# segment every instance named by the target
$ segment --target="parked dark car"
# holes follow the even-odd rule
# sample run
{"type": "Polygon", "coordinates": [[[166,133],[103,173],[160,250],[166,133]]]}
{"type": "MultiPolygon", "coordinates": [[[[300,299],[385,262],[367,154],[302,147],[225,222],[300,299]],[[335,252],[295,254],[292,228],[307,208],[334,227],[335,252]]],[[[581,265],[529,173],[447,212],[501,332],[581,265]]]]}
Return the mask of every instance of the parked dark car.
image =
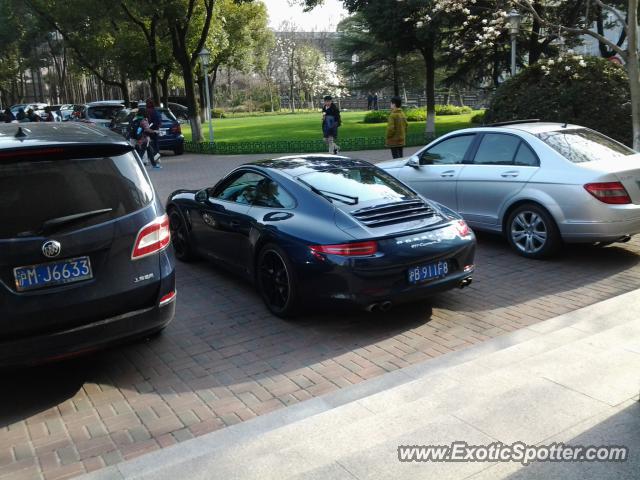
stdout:
{"type": "Polygon", "coordinates": [[[470,284],[474,268],[475,236],[460,216],[447,208],[426,199],[382,170],[367,162],[329,155],[312,155],[281,158],[240,166],[214,186],[200,190],[178,190],[169,197],[167,207],[175,252],[178,259],[186,261],[198,256],[214,260],[256,284],[268,308],[279,317],[293,315],[304,307],[311,309],[328,304],[349,304],[372,310],[387,310],[395,303],[422,299],[430,294],[470,284]]]}
{"type": "Polygon", "coordinates": [[[108,346],[121,341],[162,330],[174,316],[176,295],[173,250],[170,246],[168,219],[139,160],[125,140],[103,128],[77,122],[0,125],[0,351],[0,366],[36,363],[69,357],[108,346]]]}
{"type": "MultiPolygon", "coordinates": [[[[175,155],[182,155],[184,152],[184,139],[179,122],[173,114],[168,108],[161,108],[159,107],[155,109],[161,114],[162,124],[159,133],[159,144],[161,150],[169,150],[173,151],[175,155]]],[[[129,133],[129,126],[131,121],[136,115],[138,109],[123,109],[117,115],[111,125],[111,129],[127,138],[129,133]]],[[[144,108],[139,109],[144,111],[144,108]]]]}

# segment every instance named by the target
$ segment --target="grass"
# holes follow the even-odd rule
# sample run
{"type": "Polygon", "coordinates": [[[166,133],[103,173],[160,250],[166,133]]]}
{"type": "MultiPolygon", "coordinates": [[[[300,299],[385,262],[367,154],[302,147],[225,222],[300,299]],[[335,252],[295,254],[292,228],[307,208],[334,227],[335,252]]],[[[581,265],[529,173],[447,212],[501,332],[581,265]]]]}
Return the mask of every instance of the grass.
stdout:
{"type": "MultiPolygon", "coordinates": [[[[303,113],[299,114],[217,119],[213,119],[214,139],[220,143],[262,142],[267,141],[296,141],[317,140],[322,138],[321,113],[303,113]]],[[[363,137],[367,138],[384,137],[387,124],[368,124],[362,123],[365,112],[342,112],[342,126],[339,130],[339,138],[346,138],[363,137]]],[[[436,118],[436,134],[440,135],[455,130],[471,126],[471,118],[476,112],[469,114],[440,116],[436,118]]],[[[424,130],[425,126],[424,122],[413,122],[409,124],[408,135],[421,134],[424,130]]],[[[187,140],[191,140],[191,130],[189,124],[182,124],[182,130],[187,140]]],[[[203,126],[203,134],[206,141],[208,137],[208,126],[205,122],[203,126]]]]}

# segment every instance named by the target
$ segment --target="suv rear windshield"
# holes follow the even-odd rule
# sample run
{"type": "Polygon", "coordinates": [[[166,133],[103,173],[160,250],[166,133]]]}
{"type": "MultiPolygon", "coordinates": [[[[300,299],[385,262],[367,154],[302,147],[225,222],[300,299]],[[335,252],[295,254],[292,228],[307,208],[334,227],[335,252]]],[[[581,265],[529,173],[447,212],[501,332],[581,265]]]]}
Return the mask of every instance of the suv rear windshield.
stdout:
{"type": "Polygon", "coordinates": [[[388,174],[375,167],[357,167],[355,168],[338,168],[330,170],[305,174],[298,178],[303,182],[334,200],[342,201],[355,204],[374,200],[399,201],[416,198],[415,194],[388,174]]]}
{"type": "Polygon", "coordinates": [[[41,161],[24,161],[0,163],[0,204],[2,208],[0,215],[0,239],[34,235],[39,233],[44,221],[98,210],[111,209],[107,212],[74,222],[55,231],[81,228],[101,223],[129,214],[146,206],[153,200],[153,190],[131,152],[109,158],[99,158],[41,161]]]}
{"type": "Polygon", "coordinates": [[[91,119],[109,120],[119,112],[124,107],[120,106],[90,106],[87,111],[87,117],[91,119]]]}
{"type": "Polygon", "coordinates": [[[588,129],[565,129],[541,133],[535,135],[573,163],[581,163],[602,160],[609,160],[634,155],[636,152],[622,144],[615,141],[595,131],[588,129]]]}

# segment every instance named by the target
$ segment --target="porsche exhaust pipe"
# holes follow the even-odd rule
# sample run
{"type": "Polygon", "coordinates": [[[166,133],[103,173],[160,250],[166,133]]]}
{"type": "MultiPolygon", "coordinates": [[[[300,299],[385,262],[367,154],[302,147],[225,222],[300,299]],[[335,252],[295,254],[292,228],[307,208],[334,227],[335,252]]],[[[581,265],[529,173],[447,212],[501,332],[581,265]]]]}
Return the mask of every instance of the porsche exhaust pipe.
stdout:
{"type": "Polygon", "coordinates": [[[366,311],[371,312],[376,312],[380,311],[380,304],[378,303],[374,303],[372,304],[371,304],[366,307],[366,311]]]}
{"type": "Polygon", "coordinates": [[[458,286],[461,290],[462,289],[469,286],[472,282],[472,278],[470,277],[463,279],[458,286]]]}
{"type": "Polygon", "coordinates": [[[384,301],[386,302],[382,302],[379,307],[380,311],[385,312],[390,311],[393,305],[391,301],[384,301]]]}
{"type": "Polygon", "coordinates": [[[366,309],[369,312],[386,312],[390,310],[391,309],[393,305],[391,301],[383,301],[385,302],[377,303],[373,303],[367,306],[366,309]]]}

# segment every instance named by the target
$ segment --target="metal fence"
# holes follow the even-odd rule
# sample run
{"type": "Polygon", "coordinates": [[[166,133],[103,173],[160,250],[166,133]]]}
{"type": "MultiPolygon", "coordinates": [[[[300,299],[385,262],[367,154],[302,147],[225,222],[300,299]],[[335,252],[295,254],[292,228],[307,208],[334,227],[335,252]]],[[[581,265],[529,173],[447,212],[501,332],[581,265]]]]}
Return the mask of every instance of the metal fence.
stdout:
{"type": "MultiPolygon", "coordinates": [[[[200,142],[185,141],[185,151],[200,154],[216,154],[221,155],[271,153],[314,153],[327,152],[327,145],[322,139],[316,140],[275,141],[229,142],[200,142]]],[[[387,148],[383,137],[354,137],[341,139],[338,142],[342,151],[374,150],[387,148]]],[[[420,146],[425,144],[429,141],[424,134],[413,134],[406,137],[406,146],[420,146]]]]}

